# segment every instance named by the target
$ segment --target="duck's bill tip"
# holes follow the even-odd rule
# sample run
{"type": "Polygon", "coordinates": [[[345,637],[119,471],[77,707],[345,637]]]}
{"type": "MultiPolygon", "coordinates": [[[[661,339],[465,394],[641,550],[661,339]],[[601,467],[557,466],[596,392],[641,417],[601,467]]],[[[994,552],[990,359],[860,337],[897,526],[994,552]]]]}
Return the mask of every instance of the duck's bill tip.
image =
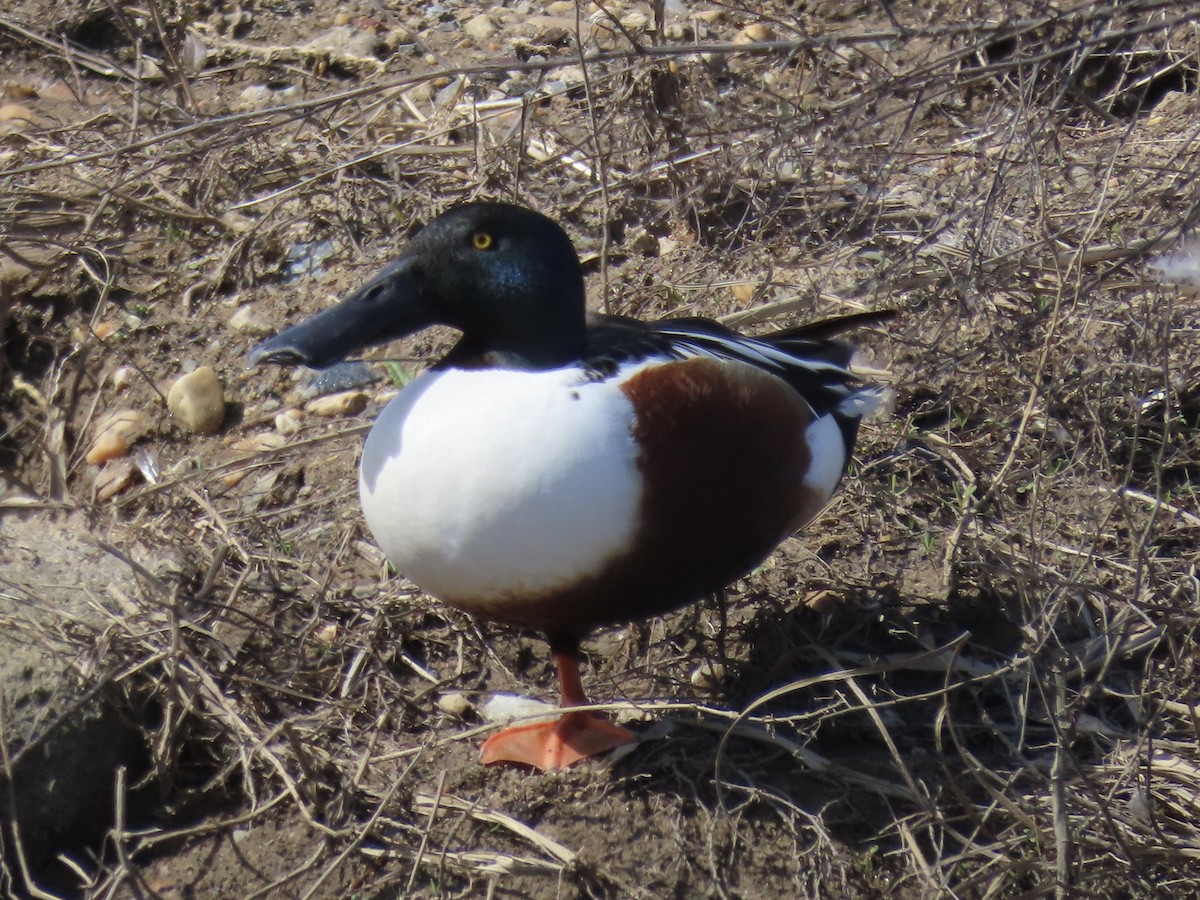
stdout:
{"type": "Polygon", "coordinates": [[[291,344],[272,338],[260,344],[251,350],[248,356],[249,364],[256,366],[268,364],[289,365],[311,365],[311,358],[306,352],[291,344]]]}

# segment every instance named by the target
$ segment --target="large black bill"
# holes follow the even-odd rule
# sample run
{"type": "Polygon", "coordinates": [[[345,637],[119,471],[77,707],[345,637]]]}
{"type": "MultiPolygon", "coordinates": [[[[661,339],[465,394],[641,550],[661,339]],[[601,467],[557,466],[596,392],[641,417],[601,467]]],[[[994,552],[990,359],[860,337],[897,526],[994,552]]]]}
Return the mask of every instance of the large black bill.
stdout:
{"type": "Polygon", "coordinates": [[[335,305],[261,343],[251,351],[249,358],[252,364],[273,363],[291,365],[300,364],[319,369],[333,364],[360,350],[411,334],[435,323],[423,299],[418,279],[414,278],[407,260],[402,259],[392,264],[364,286],[335,305]]]}

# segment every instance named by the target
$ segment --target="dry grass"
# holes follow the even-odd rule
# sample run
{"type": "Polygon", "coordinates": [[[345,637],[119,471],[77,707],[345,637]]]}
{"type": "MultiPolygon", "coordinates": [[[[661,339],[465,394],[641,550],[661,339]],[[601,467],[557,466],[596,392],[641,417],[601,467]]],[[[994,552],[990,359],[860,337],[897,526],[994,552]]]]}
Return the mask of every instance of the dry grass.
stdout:
{"type": "MultiPolygon", "coordinates": [[[[896,6],[903,32],[868,5],[862,21],[774,20],[776,40],[739,48],[618,34],[608,45],[529,47],[547,58],[460,66],[437,47],[412,76],[408,48],[388,63],[201,34],[222,74],[201,80],[164,60],[165,81],[144,81],[130,55],[86,51],[0,16],[0,38],[106,97],[94,115],[9,136],[0,157],[0,251],[9,261],[5,465],[41,504],[90,504],[85,438],[116,364],[137,365],[147,403],[181,356],[210,354],[248,407],[236,430],[251,432],[272,375],[241,372],[246,341],[223,330],[231,299],[309,311],[363,273],[289,283],[279,275],[288,247],[330,239],[342,261],[385,258],[412,223],[470,196],[511,197],[554,213],[582,242],[597,303],[642,316],[703,312],[752,328],[864,307],[899,307],[900,324],[872,342],[895,376],[895,411],[865,433],[855,474],[824,518],[732,592],[728,622],[707,605],[601,639],[596,694],[672,700],[635,703],[658,739],[600,774],[530,780],[465,770],[480,730],[437,711],[445,690],[531,689],[545,674],[538,644],[474,624],[387,577],[357,518],[349,473],[361,426],[310,427],[283,449],[256,456],[234,488],[219,443],[190,445],[164,422],[151,449],[163,474],[91,512],[115,550],[129,534],[161,546],[174,572],[145,572],[141,595],[108,597],[100,633],[66,622],[37,636],[72,652],[86,680],[115,682],[154,713],[152,782],[181,827],[117,822],[101,865],[78,863],[90,897],[154,894],[151,860],[214,835],[284,820],[298,837],[284,874],[266,879],[253,896],[435,896],[521,890],[545,896],[724,896],[876,894],[994,897],[1185,892],[1200,874],[1200,776],[1195,685],[1200,515],[1195,292],[1160,282],[1145,258],[1175,248],[1198,219],[1200,33],[1184,3],[948,3],[896,6]],[[301,98],[262,110],[224,112],[243,79],[298,83],[301,98]],[[687,679],[706,660],[730,673],[715,695],[687,679]],[[515,76],[536,88],[522,98],[491,99],[494,87],[515,76]],[[801,601],[816,589],[832,590],[839,609],[820,615],[801,601]],[[570,820],[569,797],[584,797],[605,821],[570,820]],[[628,834],[661,851],[651,880],[628,834]],[[76,332],[109,320],[123,329],[106,343],[76,332]],[[727,287],[746,280],[759,286],[747,307],[727,287]]],[[[161,14],[133,22],[149,46],[180,46],[178,25],[161,14]]],[[[408,349],[425,357],[440,344],[425,337],[408,349]]]]}

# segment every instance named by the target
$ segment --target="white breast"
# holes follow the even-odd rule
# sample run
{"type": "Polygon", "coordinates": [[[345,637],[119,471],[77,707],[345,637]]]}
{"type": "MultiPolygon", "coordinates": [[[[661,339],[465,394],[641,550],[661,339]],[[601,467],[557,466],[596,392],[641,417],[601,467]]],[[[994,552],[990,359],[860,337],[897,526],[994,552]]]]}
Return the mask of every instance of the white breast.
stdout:
{"type": "Polygon", "coordinates": [[[453,369],[426,373],[412,382],[382,413],[365,444],[360,476],[360,492],[365,518],[377,542],[398,570],[427,591],[448,602],[483,610],[552,591],[595,571],[629,544],[636,526],[641,497],[636,448],[631,431],[635,412],[616,382],[587,382],[576,368],[536,372],[453,369]]]}

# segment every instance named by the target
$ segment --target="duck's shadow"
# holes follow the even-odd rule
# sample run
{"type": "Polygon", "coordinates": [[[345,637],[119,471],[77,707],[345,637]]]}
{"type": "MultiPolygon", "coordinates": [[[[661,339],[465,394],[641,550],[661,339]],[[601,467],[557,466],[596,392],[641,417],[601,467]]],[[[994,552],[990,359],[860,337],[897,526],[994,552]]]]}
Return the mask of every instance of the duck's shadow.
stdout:
{"type": "MultiPolygon", "coordinates": [[[[679,707],[660,710],[641,731],[641,743],[617,754],[611,772],[632,790],[687,794],[725,808],[742,805],[751,797],[819,818],[840,838],[854,841],[879,834],[900,812],[925,808],[946,776],[948,760],[935,750],[947,708],[977,722],[979,691],[955,691],[962,680],[956,663],[966,653],[990,660],[1013,649],[1020,639],[1003,605],[947,607],[903,602],[896,594],[865,587],[841,593],[834,607],[782,606],[766,597],[757,597],[749,617],[725,610],[726,630],[694,629],[709,635],[694,644],[688,666],[692,673],[719,673],[720,679],[681,679],[660,687],[659,696],[692,697],[679,707]]],[[[699,618],[715,611],[710,605],[699,618]]]]}

